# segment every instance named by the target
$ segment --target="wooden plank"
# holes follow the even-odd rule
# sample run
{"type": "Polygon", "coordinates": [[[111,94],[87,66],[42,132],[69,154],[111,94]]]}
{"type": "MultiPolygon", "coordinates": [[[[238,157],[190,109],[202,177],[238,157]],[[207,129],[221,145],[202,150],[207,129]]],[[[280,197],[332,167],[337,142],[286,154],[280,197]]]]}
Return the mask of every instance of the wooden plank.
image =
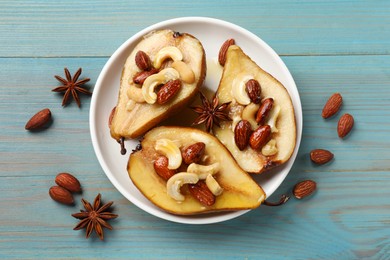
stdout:
{"type": "Polygon", "coordinates": [[[2,193],[0,204],[2,211],[0,221],[0,258],[61,258],[65,257],[88,258],[202,258],[225,259],[229,258],[300,259],[342,259],[363,258],[386,259],[390,250],[389,202],[389,161],[390,157],[388,131],[390,122],[388,101],[390,97],[390,61],[387,56],[364,55],[360,56],[289,56],[283,58],[293,75],[301,94],[304,116],[304,129],[301,147],[295,165],[286,180],[271,199],[278,200],[277,196],[289,190],[298,181],[309,178],[317,182],[318,190],[312,197],[301,201],[292,198],[288,204],[279,208],[262,207],[236,219],[215,225],[196,226],[176,224],[157,219],[134,206],[117,191],[104,174],[95,157],[89,135],[88,117],[90,98],[83,98],[81,110],[73,103],[65,108],[60,107],[61,96],[51,92],[51,88],[57,84],[52,75],[61,74],[64,66],[69,67],[72,72],[79,67],[85,68],[82,77],[91,77],[91,89],[107,58],[0,58],[0,91],[0,189],[2,193]],[[80,197],[92,200],[98,192],[102,193],[103,200],[115,200],[115,211],[121,217],[111,222],[115,231],[108,231],[104,244],[95,238],[84,240],[83,232],[71,230],[77,221],[69,215],[81,209],[80,197]],[[82,182],[84,193],[76,196],[76,207],[58,205],[50,199],[47,193],[50,186],[54,185],[54,176],[61,171],[73,172],[82,182]],[[24,125],[33,112],[47,106],[53,111],[54,121],[50,128],[35,134],[24,131],[24,125]],[[322,107],[328,97],[337,90],[344,96],[344,104],[340,115],[324,121],[320,116],[322,107]],[[353,114],[356,120],[356,126],[347,140],[340,140],[336,134],[337,119],[344,111],[353,114]],[[327,165],[317,167],[308,160],[308,152],[314,148],[325,148],[335,152],[335,160],[327,165]]]}
{"type": "Polygon", "coordinates": [[[0,4],[0,57],[31,57],[42,56],[47,57],[70,56],[74,57],[109,56],[126,40],[137,32],[151,24],[176,17],[189,16],[200,16],[213,17],[229,21],[242,26],[256,34],[268,43],[281,55],[378,54],[390,54],[390,2],[385,0],[367,1],[362,0],[356,1],[291,1],[287,0],[271,1],[247,1],[231,0],[222,2],[216,1],[197,1],[189,3],[177,0],[161,2],[156,0],[147,1],[135,0],[130,2],[97,0],[92,2],[71,0],[65,1],[25,0],[21,1],[3,0],[0,4]]]}

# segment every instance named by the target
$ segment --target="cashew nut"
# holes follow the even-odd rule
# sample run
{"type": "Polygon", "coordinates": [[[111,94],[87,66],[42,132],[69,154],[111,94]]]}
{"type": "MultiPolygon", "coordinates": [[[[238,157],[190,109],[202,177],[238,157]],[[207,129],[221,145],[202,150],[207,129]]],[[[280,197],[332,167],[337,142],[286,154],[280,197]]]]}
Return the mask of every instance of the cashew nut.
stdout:
{"type": "Polygon", "coordinates": [[[183,82],[190,84],[194,83],[195,79],[195,76],[193,71],[187,64],[182,61],[174,61],[171,65],[171,67],[177,70],[180,75],[180,79],[181,78],[183,82]]]}
{"type": "Polygon", "coordinates": [[[172,140],[168,139],[160,139],[156,141],[155,148],[156,151],[164,155],[168,158],[169,163],[168,164],[168,169],[172,169],[171,170],[179,168],[182,162],[182,159],[181,152],[178,146],[172,140]]]}
{"type": "Polygon", "coordinates": [[[127,93],[127,95],[129,99],[133,100],[137,103],[144,103],[145,101],[145,99],[142,93],[142,92],[141,88],[136,87],[132,85],[128,88],[127,93]]]}
{"type": "Polygon", "coordinates": [[[206,179],[208,175],[212,175],[216,174],[219,170],[219,164],[217,161],[216,163],[208,165],[202,165],[194,163],[192,163],[188,166],[187,171],[187,172],[196,174],[200,177],[198,178],[203,180],[206,179]]]}
{"type": "Polygon", "coordinates": [[[267,120],[266,124],[270,125],[271,129],[271,133],[277,133],[278,131],[278,129],[276,127],[277,118],[278,118],[280,111],[280,107],[278,106],[274,106],[276,107],[273,107],[268,116],[268,122],[267,120]]]}
{"type": "Polygon", "coordinates": [[[219,196],[223,191],[223,189],[216,180],[211,174],[209,174],[206,179],[206,184],[209,189],[215,196],[219,196]]]}
{"type": "Polygon", "coordinates": [[[278,151],[277,147],[276,146],[276,141],[275,139],[272,139],[262,148],[261,153],[265,156],[271,156],[277,153],[278,151]]]}
{"type": "Polygon", "coordinates": [[[154,61],[154,67],[158,69],[160,68],[162,64],[167,58],[171,58],[174,61],[181,61],[183,58],[182,52],[176,47],[174,46],[168,46],[159,50],[155,56],[154,61]]]}
{"type": "Polygon", "coordinates": [[[256,115],[257,112],[260,106],[259,104],[251,103],[250,104],[246,106],[243,110],[242,115],[242,119],[247,120],[251,125],[253,129],[257,129],[258,127],[258,125],[255,119],[256,115]]]}
{"type": "Polygon", "coordinates": [[[162,70],[158,73],[150,76],[145,80],[142,86],[142,95],[145,101],[150,104],[154,104],[155,103],[157,99],[157,95],[155,92],[155,88],[160,85],[164,84],[170,80],[174,80],[179,78],[180,76],[176,69],[171,68],[167,68],[162,70]]]}
{"type": "MultiPolygon", "coordinates": [[[[238,123],[238,122],[242,120],[242,114],[244,107],[236,103],[235,103],[231,105],[231,110],[229,111],[229,115],[231,119],[232,117],[232,124],[231,129],[233,132],[235,128],[238,123]]],[[[235,102],[236,102],[234,98],[233,100],[235,102]]]]}
{"type": "Polygon", "coordinates": [[[198,175],[193,173],[183,172],[181,172],[174,175],[170,178],[168,179],[167,184],[167,192],[169,196],[178,201],[182,201],[186,198],[181,194],[180,190],[181,186],[185,184],[194,184],[198,182],[199,180],[198,175]]]}
{"type": "Polygon", "coordinates": [[[126,106],[126,110],[129,111],[133,110],[137,103],[133,100],[131,99],[127,102],[126,106]]]}
{"type": "Polygon", "coordinates": [[[251,101],[246,91],[246,82],[253,78],[253,76],[245,73],[241,73],[236,76],[232,83],[232,95],[239,104],[243,105],[247,105],[251,103],[251,101]]]}

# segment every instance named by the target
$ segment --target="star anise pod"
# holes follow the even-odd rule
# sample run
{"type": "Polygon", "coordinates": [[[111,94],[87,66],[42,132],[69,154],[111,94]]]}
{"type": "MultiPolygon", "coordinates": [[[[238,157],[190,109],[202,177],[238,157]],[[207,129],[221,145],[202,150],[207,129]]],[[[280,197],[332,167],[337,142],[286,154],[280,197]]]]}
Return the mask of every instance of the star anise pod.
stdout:
{"type": "Polygon", "coordinates": [[[211,102],[206,98],[202,92],[200,92],[201,102],[202,100],[202,106],[191,107],[195,112],[199,114],[199,115],[196,119],[193,124],[194,125],[205,123],[207,133],[208,132],[212,132],[213,126],[214,124],[220,127],[220,121],[232,121],[228,114],[226,110],[231,102],[224,103],[219,106],[219,100],[216,94],[214,96],[211,102]]]}
{"type": "Polygon", "coordinates": [[[103,227],[107,228],[112,230],[112,226],[107,223],[107,220],[113,219],[118,217],[118,215],[107,211],[113,203],[112,201],[107,203],[100,207],[101,201],[101,194],[98,194],[94,201],[93,206],[86,200],[84,199],[81,200],[83,205],[86,210],[80,210],[80,212],[71,215],[76,218],[81,220],[74,228],[74,230],[78,230],[86,228],[86,238],[89,238],[94,229],[100,239],[103,240],[104,236],[103,231],[103,227]]]}
{"type": "Polygon", "coordinates": [[[66,79],[63,78],[57,75],[53,76],[64,85],[52,89],[52,91],[57,92],[65,92],[62,103],[62,106],[66,106],[68,102],[70,96],[71,94],[73,98],[76,102],[78,106],[79,108],[80,106],[80,100],[78,96],[78,92],[89,95],[93,94],[91,92],[81,87],[91,79],[87,78],[77,81],[83,69],[79,68],[76,72],[72,77],[68,69],[64,68],[66,79]]]}

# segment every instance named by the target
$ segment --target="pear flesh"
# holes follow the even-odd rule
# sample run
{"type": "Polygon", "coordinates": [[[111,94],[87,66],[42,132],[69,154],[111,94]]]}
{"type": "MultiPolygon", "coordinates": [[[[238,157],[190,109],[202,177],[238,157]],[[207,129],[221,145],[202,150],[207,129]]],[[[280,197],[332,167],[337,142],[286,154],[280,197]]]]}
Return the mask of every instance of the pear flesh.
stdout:
{"type": "MultiPolygon", "coordinates": [[[[258,207],[265,199],[265,194],[261,187],[244,171],[239,167],[227,149],[213,136],[201,130],[185,127],[176,127],[162,126],[153,129],[147,133],[141,143],[142,149],[133,153],[130,157],[128,165],[128,170],[129,176],[134,184],[144,196],[157,206],[164,210],[174,214],[183,215],[199,214],[201,213],[221,211],[251,209],[258,207]],[[168,139],[173,141],[182,149],[194,143],[201,142],[205,143],[204,161],[209,165],[219,163],[220,167],[218,172],[212,176],[216,180],[223,190],[221,194],[215,198],[215,203],[209,207],[202,204],[190,194],[185,184],[180,190],[184,197],[184,201],[178,201],[169,196],[167,190],[167,182],[156,173],[153,166],[154,161],[161,155],[155,149],[156,142],[162,139],[168,139]]],[[[184,170],[186,169],[186,165],[184,165],[184,170]]]]}
{"type": "Polygon", "coordinates": [[[254,150],[249,146],[241,151],[234,142],[234,127],[231,122],[221,122],[221,128],[215,126],[213,130],[216,137],[226,146],[242,169],[250,173],[260,173],[287,162],[294,150],[296,143],[296,126],[294,108],[290,97],[284,86],[276,79],[257,65],[249,56],[247,56],[239,46],[233,45],[227,50],[226,62],[224,66],[222,75],[217,92],[220,103],[231,102],[230,111],[235,111],[239,105],[234,99],[232,92],[232,84],[238,75],[248,75],[259,82],[261,86],[261,99],[269,98],[273,98],[274,102],[273,108],[280,109],[276,122],[277,131],[271,134],[277,149],[277,153],[270,156],[264,156],[260,150],[254,150]]]}
{"type": "MultiPolygon", "coordinates": [[[[136,46],[128,57],[124,65],[120,82],[120,86],[117,104],[110,125],[110,132],[112,137],[117,140],[121,138],[135,138],[140,136],[163,120],[169,117],[180,110],[192,101],[198,91],[199,87],[203,84],[206,72],[205,52],[202,45],[199,40],[189,34],[183,33],[176,33],[171,30],[165,29],[163,30],[153,31],[143,37],[143,38],[136,46]],[[164,104],[151,104],[144,102],[133,102],[137,98],[129,98],[129,88],[139,91],[141,86],[134,83],[133,78],[140,70],[137,66],[135,60],[136,53],[139,51],[145,52],[153,63],[159,51],[164,48],[171,46],[176,47],[182,54],[182,60],[194,74],[194,81],[190,83],[182,82],[181,88],[171,101],[164,104]]],[[[173,61],[168,58],[162,65],[162,69],[170,67],[173,61]]]]}

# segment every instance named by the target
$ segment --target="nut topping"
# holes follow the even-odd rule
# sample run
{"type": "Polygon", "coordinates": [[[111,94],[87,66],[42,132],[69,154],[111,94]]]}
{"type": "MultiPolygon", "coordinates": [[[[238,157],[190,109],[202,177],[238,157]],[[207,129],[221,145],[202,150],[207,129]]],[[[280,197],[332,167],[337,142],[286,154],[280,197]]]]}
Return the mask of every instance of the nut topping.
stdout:
{"type": "Polygon", "coordinates": [[[175,79],[177,80],[171,80],[164,84],[157,93],[157,103],[161,105],[166,103],[174,97],[179,91],[181,87],[181,80],[179,79],[175,79]]]}
{"type": "Polygon", "coordinates": [[[150,76],[159,72],[157,69],[153,68],[148,71],[141,71],[135,74],[133,78],[132,79],[135,84],[139,84],[142,85],[146,79],[147,78],[150,76]]]}
{"type": "Polygon", "coordinates": [[[315,163],[321,165],[326,163],[332,160],[334,157],[333,153],[330,152],[330,151],[323,149],[315,149],[310,152],[310,159],[315,163]]]}
{"type": "Polygon", "coordinates": [[[261,126],[251,134],[249,141],[250,147],[255,150],[262,148],[269,140],[271,136],[271,127],[268,125],[263,125],[265,126],[261,126]]]}
{"type": "Polygon", "coordinates": [[[194,198],[195,198],[201,203],[206,206],[212,206],[215,202],[215,197],[213,193],[210,190],[205,182],[206,181],[199,181],[195,184],[189,184],[188,187],[191,194],[194,198]]]}
{"type": "Polygon", "coordinates": [[[252,133],[252,131],[251,124],[246,120],[243,120],[239,121],[234,130],[234,138],[236,145],[241,151],[245,149],[247,146],[249,142],[250,137],[252,133]]]}
{"type": "Polygon", "coordinates": [[[151,67],[151,62],[149,56],[144,52],[140,50],[140,51],[137,52],[135,58],[135,62],[138,68],[143,71],[149,70],[151,67]]]}
{"type": "Polygon", "coordinates": [[[345,114],[341,116],[338,122],[338,129],[337,127],[338,136],[341,138],[343,138],[348,135],[351,130],[352,130],[354,123],[354,119],[352,115],[348,114],[345,114]]]}
{"type": "Polygon", "coordinates": [[[246,92],[247,92],[250,99],[253,103],[258,104],[260,103],[261,99],[260,94],[261,96],[261,87],[258,81],[254,79],[250,79],[250,80],[246,82],[246,92]]]}
{"type": "Polygon", "coordinates": [[[168,166],[169,162],[167,157],[165,156],[160,156],[154,163],[153,165],[156,172],[156,173],[166,181],[176,173],[176,171],[174,170],[169,169],[168,166]]]}
{"type": "Polygon", "coordinates": [[[218,60],[221,66],[224,66],[226,61],[226,56],[228,49],[230,46],[235,44],[235,40],[233,39],[229,39],[225,41],[221,47],[219,53],[218,60]]]}
{"type": "Polygon", "coordinates": [[[322,111],[322,116],[324,119],[328,118],[332,116],[338,112],[342,104],[342,96],[339,94],[341,93],[334,93],[328,100],[325,105],[322,111]]]}
{"type": "Polygon", "coordinates": [[[273,106],[274,102],[275,101],[271,98],[266,98],[262,103],[257,113],[256,118],[256,122],[260,125],[264,125],[265,122],[273,106]]]}
{"type": "Polygon", "coordinates": [[[182,156],[184,163],[189,165],[190,164],[199,162],[201,158],[204,154],[205,148],[205,143],[201,142],[197,142],[185,148],[182,152],[182,156]]]}
{"type": "Polygon", "coordinates": [[[316,182],[315,182],[311,180],[306,180],[296,184],[293,189],[293,193],[296,198],[298,199],[302,199],[312,194],[316,189],[316,182]]]}

